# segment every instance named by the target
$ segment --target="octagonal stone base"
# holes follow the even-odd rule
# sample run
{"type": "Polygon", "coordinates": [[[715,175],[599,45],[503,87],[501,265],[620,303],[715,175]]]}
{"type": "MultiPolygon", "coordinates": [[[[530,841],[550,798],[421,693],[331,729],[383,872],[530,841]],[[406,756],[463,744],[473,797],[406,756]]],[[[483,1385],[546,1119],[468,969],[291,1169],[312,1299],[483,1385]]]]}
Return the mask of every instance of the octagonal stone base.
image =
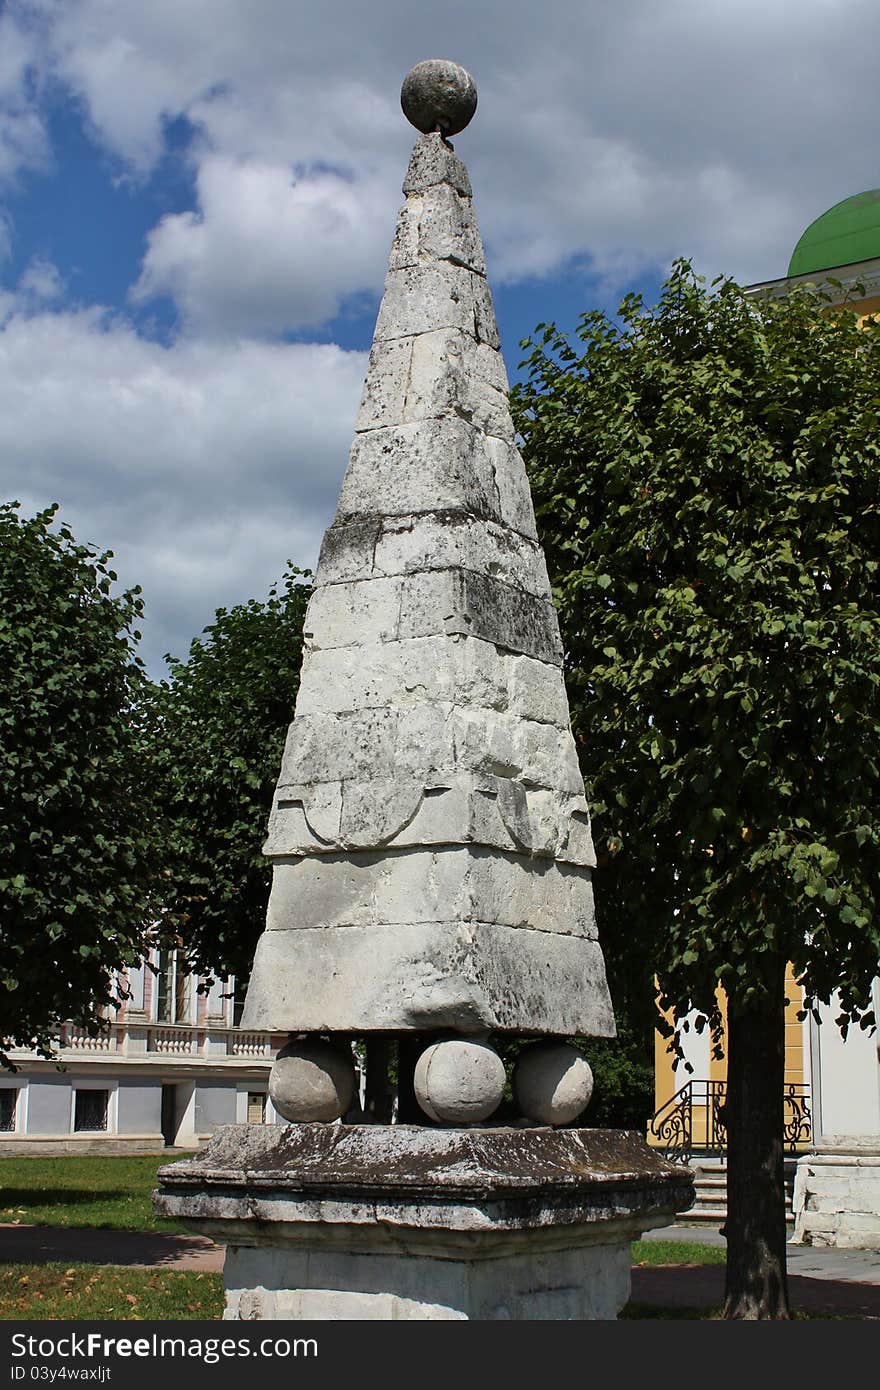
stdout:
{"type": "Polygon", "coordinates": [[[199,1157],[161,1168],[153,1208],[225,1244],[226,1319],[557,1320],[615,1319],[630,1293],[630,1242],[648,1229],[668,1224],[694,1201],[690,1171],[665,1162],[634,1132],[581,1129],[447,1129],[412,1126],[314,1125],[267,1127],[229,1126],[219,1131],[199,1157]]]}

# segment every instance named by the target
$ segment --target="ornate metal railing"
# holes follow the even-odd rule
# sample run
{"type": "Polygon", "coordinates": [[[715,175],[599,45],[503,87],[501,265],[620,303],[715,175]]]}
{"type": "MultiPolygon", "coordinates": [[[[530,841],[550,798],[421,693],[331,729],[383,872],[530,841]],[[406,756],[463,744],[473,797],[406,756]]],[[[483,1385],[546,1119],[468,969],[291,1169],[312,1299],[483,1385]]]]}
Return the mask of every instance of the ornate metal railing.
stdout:
{"type": "MultiPolygon", "coordinates": [[[[672,1161],[687,1163],[695,1153],[720,1154],[726,1150],[726,1131],[724,1113],[727,1090],[726,1082],[693,1078],[676,1092],[654,1115],[648,1124],[648,1139],[672,1161]]],[[[810,1107],[810,1087],[806,1084],[786,1083],[783,1094],[784,1138],[786,1149],[790,1154],[812,1142],[812,1119],[810,1107]]]]}
{"type": "Polygon", "coordinates": [[[797,1148],[811,1145],[813,1141],[812,1118],[810,1107],[810,1087],[806,1084],[790,1083],[784,1087],[784,1135],[787,1152],[794,1152],[797,1148]]]}

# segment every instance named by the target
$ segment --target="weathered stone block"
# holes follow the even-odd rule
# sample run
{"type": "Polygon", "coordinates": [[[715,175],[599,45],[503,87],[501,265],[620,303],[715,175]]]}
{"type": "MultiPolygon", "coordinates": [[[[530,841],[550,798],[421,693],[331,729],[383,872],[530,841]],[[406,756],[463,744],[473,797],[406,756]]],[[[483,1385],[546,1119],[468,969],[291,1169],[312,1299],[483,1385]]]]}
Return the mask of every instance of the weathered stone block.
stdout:
{"type": "Polygon", "coordinates": [[[548,725],[493,712],[455,708],[449,714],[449,730],[454,741],[456,767],[492,776],[523,781],[528,787],[545,788],[584,796],[584,788],[573,739],[570,733],[548,725]]]}
{"type": "Polygon", "coordinates": [[[562,667],[562,650],[557,618],[552,602],[488,575],[474,574],[465,570],[436,570],[389,578],[377,577],[364,581],[348,581],[316,588],[309,603],[304,627],[310,650],[365,646],[443,634],[472,636],[509,651],[562,667]]]}
{"type": "Polygon", "coordinates": [[[356,425],[357,433],[403,422],[413,343],[417,340],[412,338],[399,338],[389,341],[377,342],[372,345],[356,425]]]}
{"type": "Polygon", "coordinates": [[[470,334],[480,342],[497,349],[500,345],[491,293],[484,277],[464,267],[447,262],[434,262],[430,264],[389,271],[375,332],[375,341],[401,338],[442,329],[456,329],[470,334]]]}
{"type": "Polygon", "coordinates": [[[489,453],[490,441],[465,420],[450,417],[370,431],[356,436],[339,496],[337,520],[376,515],[409,515],[421,512],[461,511],[501,521],[494,463],[489,453]]]}
{"type": "Polygon", "coordinates": [[[492,465],[500,514],[503,521],[514,529],[531,538],[537,535],[532,501],[523,460],[515,446],[503,439],[487,436],[486,442],[492,465]]]}
{"type": "Polygon", "coordinates": [[[466,166],[455,154],[451,145],[443,140],[439,134],[430,134],[421,137],[414,146],[403,188],[404,195],[422,193],[439,183],[447,183],[463,196],[472,197],[472,188],[466,166]]]}
{"type": "Polygon", "coordinates": [[[463,568],[475,573],[486,573],[541,597],[550,598],[550,588],[543,554],[536,542],[490,519],[479,519],[458,514],[439,517],[428,514],[417,516],[386,518],[371,558],[376,573],[392,574],[413,572],[426,568],[463,568]]]}
{"type": "MultiPolygon", "coordinates": [[[[386,706],[400,708],[420,701],[467,704],[502,710],[508,709],[512,662],[523,659],[504,654],[499,656],[489,643],[446,634],[362,646],[313,651],[305,662],[297,703],[297,715],[341,713],[352,710],[386,706]]],[[[535,719],[552,708],[559,710],[560,701],[553,703],[552,693],[539,688],[533,692],[532,705],[535,719]]]]}
{"type": "Polygon", "coordinates": [[[509,713],[523,718],[549,723],[562,728],[569,728],[569,712],[564,680],[557,665],[522,655],[515,655],[510,657],[506,665],[509,713]]]}
{"type": "Polygon", "coordinates": [[[482,846],[454,845],[428,847],[386,848],[383,852],[309,855],[286,862],[276,861],[267,917],[267,930],[301,930],[314,927],[410,924],[443,921],[485,923],[593,938],[597,935],[589,871],[548,858],[531,859],[482,846]]]}
{"type": "Polygon", "coordinates": [[[874,1152],[862,1141],[863,1148],[847,1152],[838,1139],[834,1146],[818,1153],[803,1156],[798,1163],[794,1188],[795,1241],[818,1245],[880,1250],[880,1152],[874,1152]]]}
{"type": "MultiPolygon", "coordinates": [[[[460,626],[455,629],[490,642],[501,648],[561,667],[563,653],[556,612],[550,600],[537,597],[493,577],[462,570],[460,574],[460,626]]],[[[406,581],[414,586],[417,580],[406,581]]]]}
{"type": "Polygon", "coordinates": [[[450,724],[451,710],[438,706],[419,705],[407,710],[374,709],[337,716],[310,715],[295,719],[289,730],[282,762],[279,785],[375,779],[451,770],[455,765],[453,734],[450,724]]]}
{"type": "Polygon", "coordinates": [[[309,654],[317,650],[396,642],[400,635],[401,607],[401,580],[397,578],[376,578],[369,581],[348,581],[316,588],[311,596],[304,621],[304,628],[309,654]]]}
{"type": "Polygon", "coordinates": [[[373,553],[383,525],[382,518],[374,514],[369,516],[347,518],[330,526],[323,536],[314,582],[316,588],[328,583],[367,578],[373,573],[373,553]]]}
{"type": "Polygon", "coordinates": [[[413,267],[424,261],[447,261],[464,266],[484,276],[486,270],[482,244],[475,223],[471,199],[462,195],[448,183],[431,185],[420,194],[411,196],[404,205],[399,215],[389,262],[390,270],[413,267]]]}
{"type": "Polygon", "coordinates": [[[420,702],[438,702],[491,709],[568,729],[568,707],[560,667],[502,650],[481,639],[445,634],[310,651],[305,658],[296,707],[297,717],[319,714],[329,715],[384,706],[400,708],[420,702]]]}
{"type": "Polygon", "coordinates": [[[451,414],[466,419],[485,432],[511,441],[514,436],[503,366],[499,352],[475,341],[474,335],[451,329],[374,342],[355,430],[359,432],[451,414]]]}
{"type": "Polygon", "coordinates": [[[493,777],[480,779],[460,773],[423,787],[422,781],[397,775],[394,779],[334,782],[279,787],[263,852],[276,858],[332,852],[337,849],[472,844],[525,853],[585,867],[596,866],[585,799],[576,795],[531,789],[493,777]]]}
{"type": "Polygon", "coordinates": [[[228,1291],[225,1320],[250,1319],[257,1315],[266,1320],[537,1320],[614,1319],[629,1296],[630,1275],[629,1243],[587,1247],[570,1251],[522,1252],[492,1260],[367,1253],[350,1254],[334,1249],[326,1251],[233,1246],[223,1277],[228,1291]]]}
{"type": "Polygon", "coordinates": [[[500,359],[500,354],[463,332],[444,330],[437,333],[424,333],[413,339],[403,416],[406,421],[426,419],[442,414],[454,413],[474,424],[480,431],[512,441],[514,434],[506,387],[497,383],[498,372],[491,370],[490,355],[500,359]],[[489,377],[481,376],[481,370],[489,370],[489,377]]]}
{"type": "Polygon", "coordinates": [[[335,715],[305,715],[294,720],[288,734],[278,786],[416,776],[424,786],[437,775],[465,772],[521,781],[528,790],[542,788],[583,797],[584,789],[572,735],[552,725],[523,719],[493,710],[420,703],[400,709],[370,709],[335,715]]]}
{"type": "Polygon", "coordinates": [[[398,269],[415,266],[419,260],[419,226],[423,194],[412,194],[399,210],[389,260],[389,269],[398,269]]]}
{"type": "Polygon", "coordinates": [[[302,928],[296,931],[266,930],[258,944],[241,1026],[275,1032],[459,1031],[466,1034],[496,1031],[540,1035],[614,1037],[614,1024],[599,942],[582,937],[486,923],[433,922],[302,928]]]}
{"type": "Polygon", "coordinates": [[[493,576],[546,599],[551,595],[544,557],[537,542],[491,519],[471,516],[461,511],[436,513],[430,511],[417,515],[351,517],[336,522],[325,533],[315,579],[315,588],[338,582],[416,572],[426,569],[463,568],[493,576]]]}
{"type": "Polygon", "coordinates": [[[479,381],[495,388],[506,396],[509,391],[509,384],[504,361],[499,345],[498,349],[486,343],[478,343],[473,361],[472,375],[479,381]]]}
{"type": "Polygon", "coordinates": [[[441,330],[456,330],[474,335],[474,286],[483,278],[462,267],[445,264],[435,264],[428,266],[411,266],[389,271],[374,337],[375,344],[441,330]]]}

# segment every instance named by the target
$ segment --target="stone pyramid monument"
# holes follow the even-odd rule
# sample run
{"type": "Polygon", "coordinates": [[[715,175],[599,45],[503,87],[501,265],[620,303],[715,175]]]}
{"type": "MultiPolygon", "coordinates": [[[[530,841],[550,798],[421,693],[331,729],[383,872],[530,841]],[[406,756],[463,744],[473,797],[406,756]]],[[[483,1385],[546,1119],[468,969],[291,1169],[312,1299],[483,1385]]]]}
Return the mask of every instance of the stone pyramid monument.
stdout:
{"type": "Polygon", "coordinates": [[[633,1132],[570,1128],[591,1098],[588,1060],[565,1039],[613,1037],[614,1024],[593,912],[589,815],[569,721],[557,620],[507,401],[507,383],[467,172],[448,140],[468,123],[477,103],[473,80],[457,64],[431,59],[413,69],[403,84],[403,110],[421,131],[409,167],[352,450],[334,521],[326,532],[306,621],[307,649],[264,848],[273,861],[272,893],[246,999],[243,1026],[291,1035],[273,1063],[268,1090],[286,1125],[225,1126],[196,1158],[160,1169],[155,1209],[225,1243],[226,1319],[578,1319],[615,1317],[629,1295],[630,1241],[648,1228],[666,1224],[694,1199],[691,1175],[665,1162],[633,1132]],[[518,1119],[493,1126],[508,1081],[501,1043],[511,1034],[524,1040],[511,1076],[518,1119]],[[352,1040],[367,1064],[359,1098],[352,1040]],[[370,1094],[394,1103],[371,1109],[370,1094]]]}
{"type": "Polygon", "coordinates": [[[477,94],[448,64],[420,65],[402,98],[412,120],[426,128],[412,152],[350,458],[333,523],[325,536],[305,626],[307,643],[295,716],[289,731],[265,849],[275,865],[271,900],[248,991],[243,1026],[291,1032],[451,1031],[613,1037],[614,1025],[594,916],[590,869],[595,862],[583,782],[569,722],[558,621],[507,401],[508,385],[467,170],[448,140],[449,129],[464,124],[477,94]]]}

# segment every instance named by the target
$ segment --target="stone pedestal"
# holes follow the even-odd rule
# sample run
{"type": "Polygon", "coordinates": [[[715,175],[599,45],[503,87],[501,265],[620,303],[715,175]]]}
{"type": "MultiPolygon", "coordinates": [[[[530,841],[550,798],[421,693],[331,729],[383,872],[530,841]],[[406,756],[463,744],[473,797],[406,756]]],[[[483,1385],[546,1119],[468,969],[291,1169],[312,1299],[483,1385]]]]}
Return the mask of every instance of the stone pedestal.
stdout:
{"type": "Polygon", "coordinates": [[[824,1144],[799,1159],[796,1170],[793,1199],[795,1226],[793,1239],[796,1244],[880,1250],[880,1145],[876,1140],[854,1137],[824,1144]]]}
{"type": "Polygon", "coordinates": [[[197,1158],[161,1168],[153,1207],[226,1245],[226,1319],[578,1320],[615,1318],[630,1294],[630,1242],[648,1229],[669,1223],[694,1200],[692,1174],[663,1160],[633,1132],[586,1129],[439,1129],[405,1126],[348,1126],[224,1127],[197,1158]]]}

